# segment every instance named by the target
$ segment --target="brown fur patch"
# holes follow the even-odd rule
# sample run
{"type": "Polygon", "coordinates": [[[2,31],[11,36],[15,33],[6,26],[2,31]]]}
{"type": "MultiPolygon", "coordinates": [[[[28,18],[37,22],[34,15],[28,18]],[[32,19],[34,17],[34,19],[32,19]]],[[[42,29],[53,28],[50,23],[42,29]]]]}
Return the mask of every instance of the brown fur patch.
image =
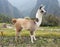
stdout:
{"type": "Polygon", "coordinates": [[[39,22],[39,19],[38,18],[34,19],[37,21],[35,22],[39,22]]]}
{"type": "Polygon", "coordinates": [[[16,19],[12,19],[12,23],[16,24],[14,23],[16,23],[16,19]]]}

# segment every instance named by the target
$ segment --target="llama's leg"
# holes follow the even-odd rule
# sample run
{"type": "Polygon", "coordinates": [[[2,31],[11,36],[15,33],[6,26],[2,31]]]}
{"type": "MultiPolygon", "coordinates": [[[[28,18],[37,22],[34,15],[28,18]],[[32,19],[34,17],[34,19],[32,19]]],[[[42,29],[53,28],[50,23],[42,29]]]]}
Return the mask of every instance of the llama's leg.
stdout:
{"type": "Polygon", "coordinates": [[[16,35],[15,38],[15,40],[17,40],[19,36],[19,31],[17,29],[15,35],[16,35]]]}
{"type": "Polygon", "coordinates": [[[34,31],[33,36],[35,41],[36,40],[35,33],[34,31]]]}
{"type": "Polygon", "coordinates": [[[15,40],[17,40],[20,35],[19,36],[21,29],[16,29],[16,35],[15,40]]]}
{"type": "Polygon", "coordinates": [[[34,43],[33,39],[34,39],[33,31],[30,31],[31,42],[34,43]]]}

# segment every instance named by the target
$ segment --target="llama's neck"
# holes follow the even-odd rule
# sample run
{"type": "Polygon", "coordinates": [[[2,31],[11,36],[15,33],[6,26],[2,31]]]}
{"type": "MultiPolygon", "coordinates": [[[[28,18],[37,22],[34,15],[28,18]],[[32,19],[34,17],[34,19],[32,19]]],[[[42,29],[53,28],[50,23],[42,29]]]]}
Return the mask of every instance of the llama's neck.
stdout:
{"type": "Polygon", "coordinates": [[[42,19],[42,15],[44,15],[40,13],[40,10],[38,10],[36,14],[36,19],[37,17],[39,21],[37,22],[36,23],[38,27],[41,25],[42,19]]]}

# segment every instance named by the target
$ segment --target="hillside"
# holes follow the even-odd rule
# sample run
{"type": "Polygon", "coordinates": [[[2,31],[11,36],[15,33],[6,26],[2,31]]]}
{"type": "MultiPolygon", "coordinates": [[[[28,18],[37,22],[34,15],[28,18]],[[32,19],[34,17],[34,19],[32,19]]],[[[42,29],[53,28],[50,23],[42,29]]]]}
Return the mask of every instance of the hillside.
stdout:
{"type": "Polygon", "coordinates": [[[23,17],[20,11],[15,7],[11,5],[8,1],[9,0],[0,0],[0,13],[7,15],[14,17],[23,17]]]}
{"type": "Polygon", "coordinates": [[[47,7],[45,8],[47,12],[47,13],[52,14],[59,16],[60,14],[60,8],[58,2],[58,0],[37,0],[37,2],[36,6],[32,9],[31,14],[31,18],[33,16],[34,17],[37,11],[37,10],[41,4],[43,4],[47,7]]]}
{"type": "Polygon", "coordinates": [[[37,1],[38,0],[17,0],[19,1],[13,0],[8,0],[11,4],[21,11],[23,13],[24,17],[27,16],[31,15],[30,14],[30,13],[35,6],[37,1]]]}
{"type": "Polygon", "coordinates": [[[59,16],[60,16],[60,8],[58,2],[58,0],[31,0],[33,1],[29,0],[19,0],[17,1],[13,0],[7,1],[9,0],[0,0],[0,13],[1,13],[14,17],[18,18],[19,17],[24,17],[28,16],[31,17],[35,17],[36,11],[37,13],[37,10],[41,4],[43,4],[47,7],[45,8],[48,14],[53,14],[59,16]],[[53,2],[54,2],[54,3],[53,4],[53,2]]]}

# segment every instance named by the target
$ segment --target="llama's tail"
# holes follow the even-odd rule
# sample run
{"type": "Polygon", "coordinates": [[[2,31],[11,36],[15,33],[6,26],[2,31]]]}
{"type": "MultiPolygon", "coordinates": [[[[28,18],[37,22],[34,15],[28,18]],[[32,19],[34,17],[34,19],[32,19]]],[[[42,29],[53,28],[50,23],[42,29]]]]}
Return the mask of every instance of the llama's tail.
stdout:
{"type": "Polygon", "coordinates": [[[12,23],[15,24],[16,23],[16,19],[12,19],[12,23]]]}

